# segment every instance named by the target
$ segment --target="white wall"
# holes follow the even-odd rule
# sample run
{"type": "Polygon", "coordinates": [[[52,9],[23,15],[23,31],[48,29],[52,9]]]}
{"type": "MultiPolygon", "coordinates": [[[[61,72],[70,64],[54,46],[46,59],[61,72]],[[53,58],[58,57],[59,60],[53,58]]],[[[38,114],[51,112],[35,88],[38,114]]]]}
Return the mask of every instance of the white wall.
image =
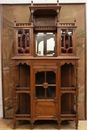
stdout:
{"type": "MultiPolygon", "coordinates": [[[[0,0],[0,3],[3,4],[10,3],[8,4],[19,3],[30,3],[32,0],[0,0]]],[[[59,3],[82,3],[86,2],[86,0],[59,0],[59,3]]],[[[36,3],[56,3],[58,1],[56,0],[33,0],[33,2],[36,3]]]]}
{"type": "MultiPolygon", "coordinates": [[[[3,113],[2,109],[3,111],[2,107],[3,109],[2,100],[2,83],[1,70],[2,70],[1,67],[1,23],[0,25],[0,117],[3,117],[3,113]]],[[[27,3],[25,4],[31,3],[31,0],[0,0],[0,4],[14,4],[19,3],[17,4],[22,4],[27,3]]],[[[59,3],[86,3],[86,13],[87,11],[87,4],[86,0],[59,0],[59,3]]],[[[33,3],[55,3],[58,1],[56,0],[33,0],[33,3]]],[[[0,22],[1,20],[1,13],[0,14],[0,22]]],[[[86,26],[87,24],[87,17],[86,19],[86,26]]],[[[1,12],[1,8],[0,7],[0,12],[1,12]]],[[[86,31],[87,33],[87,28],[86,31]]],[[[87,58],[87,55],[86,56],[87,58]]]]}

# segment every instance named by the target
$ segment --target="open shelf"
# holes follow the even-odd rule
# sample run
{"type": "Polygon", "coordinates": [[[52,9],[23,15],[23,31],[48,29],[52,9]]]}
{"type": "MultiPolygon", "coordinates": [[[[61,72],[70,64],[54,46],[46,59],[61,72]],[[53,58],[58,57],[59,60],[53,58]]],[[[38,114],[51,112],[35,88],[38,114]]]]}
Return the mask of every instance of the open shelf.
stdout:
{"type": "Polygon", "coordinates": [[[30,87],[21,87],[17,86],[16,88],[15,86],[15,92],[18,93],[30,93],[30,87]]]}
{"type": "MultiPolygon", "coordinates": [[[[19,115],[20,113],[22,117],[23,114],[23,116],[26,115],[30,115],[31,112],[30,107],[30,96],[26,90],[26,93],[23,92],[23,93],[20,92],[16,94],[14,99],[16,99],[16,102],[14,102],[15,104],[15,111],[14,109],[15,112],[14,113],[19,115]]],[[[15,114],[15,116],[16,116],[16,115],[15,114]]]]}
{"type": "Polygon", "coordinates": [[[76,118],[76,114],[77,116],[76,111],[72,110],[70,111],[62,111],[61,116],[61,120],[75,120],[76,118]]]}
{"type": "Polygon", "coordinates": [[[16,118],[16,120],[30,120],[31,119],[31,115],[29,114],[15,114],[16,118]]]}
{"type": "Polygon", "coordinates": [[[75,120],[76,118],[76,114],[61,114],[61,120],[75,120]]]}
{"type": "Polygon", "coordinates": [[[64,93],[76,93],[76,87],[61,87],[61,91],[62,95],[64,93]]]}

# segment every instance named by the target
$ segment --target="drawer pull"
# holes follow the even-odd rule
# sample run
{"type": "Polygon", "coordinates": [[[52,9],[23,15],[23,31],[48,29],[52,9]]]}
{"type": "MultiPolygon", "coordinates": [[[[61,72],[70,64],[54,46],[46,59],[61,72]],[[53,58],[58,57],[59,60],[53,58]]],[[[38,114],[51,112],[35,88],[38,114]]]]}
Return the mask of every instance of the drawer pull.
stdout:
{"type": "Polygon", "coordinates": [[[44,65],[45,70],[47,67],[47,65],[44,65]]]}

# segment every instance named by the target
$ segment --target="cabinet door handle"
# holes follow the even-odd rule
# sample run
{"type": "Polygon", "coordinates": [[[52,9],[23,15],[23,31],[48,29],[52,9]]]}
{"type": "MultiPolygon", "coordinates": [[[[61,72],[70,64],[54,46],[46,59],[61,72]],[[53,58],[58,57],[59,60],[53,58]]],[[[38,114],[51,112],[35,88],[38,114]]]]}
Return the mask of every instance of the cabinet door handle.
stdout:
{"type": "Polygon", "coordinates": [[[47,67],[47,65],[44,65],[45,70],[47,67]]]}

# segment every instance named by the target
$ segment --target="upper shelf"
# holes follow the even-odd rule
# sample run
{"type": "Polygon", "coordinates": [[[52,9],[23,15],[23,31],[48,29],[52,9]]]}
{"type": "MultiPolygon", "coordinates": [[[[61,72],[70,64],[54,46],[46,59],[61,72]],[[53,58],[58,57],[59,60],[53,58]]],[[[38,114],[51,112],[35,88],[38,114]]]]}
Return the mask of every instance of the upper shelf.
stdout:
{"type": "Polygon", "coordinates": [[[49,14],[53,15],[57,15],[58,12],[59,14],[61,7],[59,4],[59,1],[57,1],[57,4],[33,4],[33,1],[31,1],[31,5],[29,6],[31,13],[34,13],[34,15],[51,15],[49,14]]]}
{"type": "Polygon", "coordinates": [[[38,57],[42,59],[42,57],[48,57],[69,56],[73,58],[74,59],[73,55],[74,56],[76,56],[76,29],[77,27],[75,18],[73,22],[60,22],[59,19],[59,15],[61,7],[59,4],[59,1],[57,1],[57,4],[33,4],[33,2],[32,1],[30,7],[29,5],[31,16],[31,21],[28,23],[20,23],[14,22],[15,41],[14,50],[16,56],[20,56],[19,55],[23,57],[23,56],[34,57],[38,57]]]}

